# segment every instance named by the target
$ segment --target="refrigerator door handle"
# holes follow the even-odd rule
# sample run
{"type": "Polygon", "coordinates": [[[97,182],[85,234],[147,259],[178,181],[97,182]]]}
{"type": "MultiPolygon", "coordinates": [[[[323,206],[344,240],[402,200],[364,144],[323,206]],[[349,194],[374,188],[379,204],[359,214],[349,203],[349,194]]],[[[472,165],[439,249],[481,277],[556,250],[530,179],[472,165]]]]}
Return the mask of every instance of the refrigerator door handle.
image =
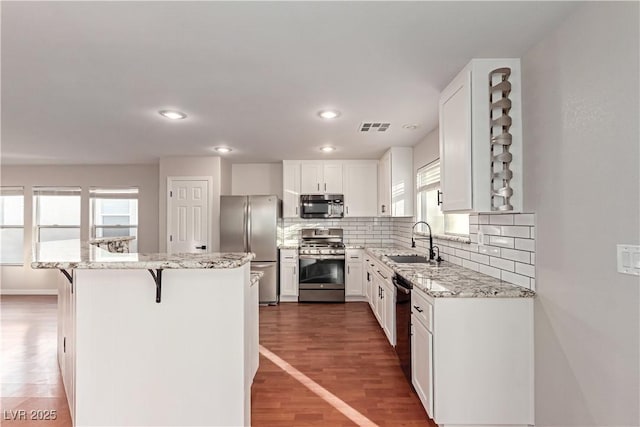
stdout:
{"type": "Polygon", "coordinates": [[[247,213],[248,205],[248,199],[245,198],[245,200],[243,206],[243,248],[244,252],[247,252],[248,246],[248,235],[247,231],[248,223],[248,217],[247,213]]]}
{"type": "Polygon", "coordinates": [[[246,231],[247,239],[246,252],[251,252],[251,239],[250,241],[251,235],[251,202],[252,201],[248,200],[247,205],[247,211],[246,215],[247,221],[247,226],[246,231]]]}

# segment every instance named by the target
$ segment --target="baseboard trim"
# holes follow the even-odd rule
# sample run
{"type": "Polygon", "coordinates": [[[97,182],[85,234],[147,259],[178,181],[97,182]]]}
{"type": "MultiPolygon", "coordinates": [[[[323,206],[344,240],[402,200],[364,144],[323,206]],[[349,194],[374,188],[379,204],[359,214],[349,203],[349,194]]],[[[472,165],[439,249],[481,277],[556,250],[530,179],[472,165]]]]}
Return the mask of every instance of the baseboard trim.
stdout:
{"type": "Polygon", "coordinates": [[[0,295],[57,295],[58,293],[57,289],[0,289],[0,295]]]}

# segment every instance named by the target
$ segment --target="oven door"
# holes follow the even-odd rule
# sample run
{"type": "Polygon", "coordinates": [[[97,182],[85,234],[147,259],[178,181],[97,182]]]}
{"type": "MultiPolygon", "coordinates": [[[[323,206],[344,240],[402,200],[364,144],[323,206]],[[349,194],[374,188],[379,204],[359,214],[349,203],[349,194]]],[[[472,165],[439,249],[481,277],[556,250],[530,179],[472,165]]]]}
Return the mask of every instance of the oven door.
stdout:
{"type": "Polygon", "coordinates": [[[298,302],[310,302],[345,303],[345,276],[344,272],[345,260],[343,255],[339,256],[299,255],[299,291],[298,302]]]}

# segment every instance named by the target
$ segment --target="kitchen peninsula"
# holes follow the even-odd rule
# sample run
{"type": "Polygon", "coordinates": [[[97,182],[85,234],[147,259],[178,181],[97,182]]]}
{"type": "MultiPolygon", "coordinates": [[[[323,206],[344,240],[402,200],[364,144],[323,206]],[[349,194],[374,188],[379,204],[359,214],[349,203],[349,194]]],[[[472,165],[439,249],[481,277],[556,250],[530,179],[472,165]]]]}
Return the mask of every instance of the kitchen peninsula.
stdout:
{"type": "Polygon", "coordinates": [[[59,269],[58,282],[58,357],[74,426],[95,425],[128,426],[137,425],[250,425],[250,389],[258,364],[258,276],[250,273],[251,253],[161,254],[112,253],[93,245],[72,240],[44,243],[35,248],[33,269],[59,269]]]}

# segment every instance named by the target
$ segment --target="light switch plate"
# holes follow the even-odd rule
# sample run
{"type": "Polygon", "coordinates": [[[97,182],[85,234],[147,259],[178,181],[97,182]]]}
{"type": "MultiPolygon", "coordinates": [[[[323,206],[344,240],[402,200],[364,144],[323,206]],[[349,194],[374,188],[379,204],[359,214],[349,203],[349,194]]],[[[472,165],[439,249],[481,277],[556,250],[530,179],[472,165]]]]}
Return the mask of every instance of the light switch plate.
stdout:
{"type": "Polygon", "coordinates": [[[636,245],[631,245],[619,244],[617,247],[617,271],[624,274],[636,275],[640,275],[640,246],[636,245]]]}

